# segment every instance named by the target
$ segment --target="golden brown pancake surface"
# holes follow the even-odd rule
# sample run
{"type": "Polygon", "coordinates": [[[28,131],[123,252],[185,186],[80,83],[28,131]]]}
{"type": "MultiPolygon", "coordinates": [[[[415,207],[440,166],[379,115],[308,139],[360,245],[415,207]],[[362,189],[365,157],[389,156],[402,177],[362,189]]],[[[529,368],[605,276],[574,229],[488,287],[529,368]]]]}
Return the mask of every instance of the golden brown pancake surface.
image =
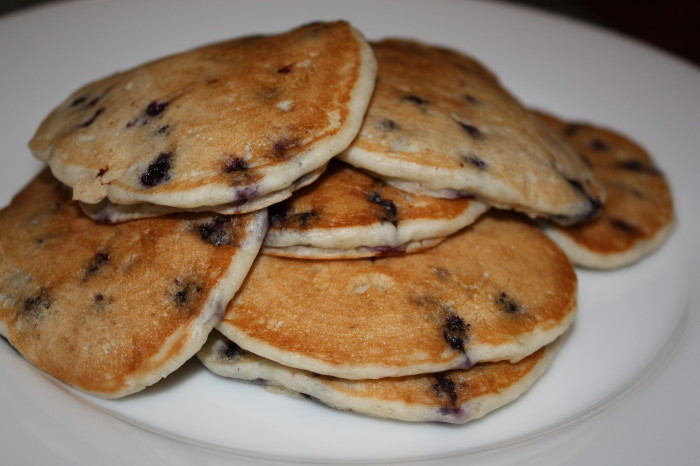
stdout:
{"type": "Polygon", "coordinates": [[[118,226],[98,225],[82,215],[77,205],[70,200],[70,193],[46,170],[15,197],[11,204],[0,213],[0,331],[23,356],[39,368],[67,384],[104,397],[119,397],[139,390],[172,372],[199,349],[243,279],[259,248],[266,225],[265,211],[229,218],[195,214],[129,222],[118,226]]]}
{"type": "Polygon", "coordinates": [[[247,350],[285,365],[349,379],[373,378],[430,372],[468,366],[476,362],[506,359],[516,361],[552,341],[571,324],[576,310],[576,276],[568,258],[536,227],[523,217],[491,212],[436,247],[413,254],[372,259],[315,261],[259,256],[239,293],[230,304],[222,321],[217,327],[222,333],[247,350]]]}
{"type": "Polygon", "coordinates": [[[36,157],[48,162],[55,176],[74,189],[74,198],[92,204],[106,198],[117,204],[151,203],[181,208],[251,203],[255,209],[267,206],[261,200],[285,191],[299,179],[325,165],[330,158],[345,148],[356,134],[374,85],[376,66],[370,47],[359,33],[344,21],[309,24],[278,35],[247,37],[214,44],[162,58],[88,84],[74,92],[45,119],[29,144],[36,157]]]}

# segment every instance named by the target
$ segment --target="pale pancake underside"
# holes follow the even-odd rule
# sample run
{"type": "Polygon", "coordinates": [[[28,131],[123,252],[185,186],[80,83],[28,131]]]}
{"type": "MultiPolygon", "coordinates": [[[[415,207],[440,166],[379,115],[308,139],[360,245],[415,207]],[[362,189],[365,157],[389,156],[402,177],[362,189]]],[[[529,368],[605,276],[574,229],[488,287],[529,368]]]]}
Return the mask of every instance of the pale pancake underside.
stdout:
{"type": "Polygon", "coordinates": [[[346,148],[358,131],[375,83],[376,65],[371,49],[360,33],[344,22],[308,24],[283,34],[271,36],[253,36],[215,44],[156,60],[89,84],[74,92],[45,119],[29,145],[36,157],[48,163],[56,177],[73,189],[74,199],[95,204],[106,198],[116,204],[150,203],[186,209],[241,203],[240,210],[250,211],[280,200],[268,194],[284,191],[306,175],[323,167],[334,155],[346,148]],[[246,202],[267,197],[265,204],[246,202]]]}
{"type": "Polygon", "coordinates": [[[504,361],[479,364],[467,370],[456,370],[438,373],[369,380],[351,380],[334,378],[284,366],[243,350],[215,330],[197,356],[209,370],[219,375],[239,380],[250,381],[270,389],[317,400],[332,407],[377,417],[416,422],[431,422],[464,423],[478,418],[514,400],[525,392],[542,375],[552,362],[563,337],[516,363],[504,361]]]}
{"type": "Polygon", "coordinates": [[[545,231],[567,254],[576,265],[597,269],[608,269],[622,267],[636,262],[659,248],[669,237],[675,224],[672,194],[663,173],[657,168],[651,156],[641,147],[627,137],[612,130],[588,124],[564,122],[552,116],[539,112],[538,116],[567,139],[589,162],[605,185],[608,195],[601,213],[597,218],[568,227],[548,224],[545,231]]]}
{"type": "Polygon", "coordinates": [[[494,76],[476,61],[458,53],[410,41],[387,40],[372,45],[378,64],[377,84],[359,135],[347,150],[339,155],[342,160],[373,173],[400,189],[434,196],[451,198],[468,196],[497,207],[522,211],[531,216],[544,216],[563,223],[569,223],[596,215],[605,196],[603,187],[592,171],[563,139],[532,115],[502,87],[494,76]]]}
{"type": "Polygon", "coordinates": [[[434,248],[413,254],[369,259],[311,261],[262,255],[258,257],[241,289],[229,306],[217,329],[244,349],[287,366],[350,379],[377,378],[431,372],[468,367],[477,362],[504,360],[517,361],[554,340],[572,323],[576,312],[577,280],[570,261],[540,230],[523,217],[493,211],[434,248]]]}
{"type": "Polygon", "coordinates": [[[185,209],[154,204],[135,204],[125,205],[115,204],[105,199],[96,204],[90,204],[79,202],[80,207],[84,214],[96,222],[112,224],[132,220],[186,212],[212,212],[224,215],[234,215],[258,210],[270,205],[280,202],[292,195],[295,190],[314,182],[325,171],[325,166],[304,176],[287,188],[255,199],[218,206],[205,206],[197,208],[185,209]]]}
{"type": "Polygon", "coordinates": [[[198,351],[246,275],[259,249],[267,224],[266,211],[231,217],[191,214],[130,222],[115,226],[99,225],[84,217],[67,192],[46,170],[17,195],[8,208],[0,212],[0,326],[0,332],[27,360],[62,382],[98,396],[113,398],[130,394],[156,382],[176,369],[198,351]]]}
{"type": "Polygon", "coordinates": [[[270,209],[270,226],[261,252],[278,256],[322,259],[367,257],[414,252],[434,246],[453,233],[472,223],[489,208],[485,204],[467,199],[442,199],[406,193],[341,162],[332,161],[328,169],[316,183],[294,193],[292,197],[270,209]]]}

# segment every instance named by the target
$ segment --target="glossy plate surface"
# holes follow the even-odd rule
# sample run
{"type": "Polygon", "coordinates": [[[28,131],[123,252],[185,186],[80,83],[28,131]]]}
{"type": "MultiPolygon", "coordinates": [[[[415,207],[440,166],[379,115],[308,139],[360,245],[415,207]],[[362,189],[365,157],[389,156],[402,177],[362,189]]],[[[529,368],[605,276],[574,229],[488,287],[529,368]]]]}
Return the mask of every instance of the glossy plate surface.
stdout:
{"type": "Polygon", "coordinates": [[[696,400],[700,377],[694,357],[700,354],[699,277],[700,190],[694,177],[700,172],[700,71],[674,58],[610,33],[559,18],[494,2],[450,1],[344,1],[262,2],[161,0],[69,2],[0,18],[0,204],[5,204],[40,168],[25,146],[45,113],[83,83],[152,58],[216,40],[253,33],[281,31],[316,19],[348,19],[371,39],[393,36],[410,37],[463,50],[483,61],[525,103],[569,119],[589,121],[621,131],[647,147],[671,181],[679,219],[678,228],[663,249],[637,265],[614,272],[580,272],[580,313],[576,325],[550,371],[521,400],[465,426],[417,425],[373,419],[332,410],[305,400],[293,399],[213,376],[193,360],[166,380],[137,395],[116,401],[97,400],[63,387],[34,370],[4,340],[0,340],[0,450],[7,464],[41,463],[62,464],[163,464],[298,461],[329,462],[431,460],[448,463],[467,455],[483,464],[593,464],[597,461],[653,464],[690,462],[700,457],[700,408],[696,400]]]}

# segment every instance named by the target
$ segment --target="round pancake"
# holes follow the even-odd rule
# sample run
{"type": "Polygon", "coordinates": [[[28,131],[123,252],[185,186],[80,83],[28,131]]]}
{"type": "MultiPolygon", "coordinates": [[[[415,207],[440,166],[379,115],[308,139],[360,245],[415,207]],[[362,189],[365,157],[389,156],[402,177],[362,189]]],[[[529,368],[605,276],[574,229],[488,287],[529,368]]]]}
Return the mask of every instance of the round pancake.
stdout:
{"type": "Polygon", "coordinates": [[[548,225],[547,232],[569,256],[576,265],[597,269],[611,269],[635,263],[660,247],[672,233],[675,222],[672,194],[663,173],[658,169],[650,155],[634,141],[612,130],[589,124],[568,123],[541,112],[536,114],[566,138],[588,161],[605,185],[608,195],[600,216],[594,219],[572,226],[548,225]]]}
{"type": "Polygon", "coordinates": [[[66,189],[45,170],[14,198],[11,204],[0,213],[0,332],[28,360],[42,370],[67,384],[102,397],[113,398],[130,394],[156,382],[176,369],[198,351],[243,280],[261,244],[267,222],[266,211],[231,217],[193,214],[136,221],[113,226],[99,225],[84,217],[66,189]]]}
{"type": "Polygon", "coordinates": [[[83,86],[64,101],[43,122],[29,145],[36,157],[48,162],[55,176],[73,189],[74,199],[93,204],[107,198],[116,204],[150,203],[187,209],[205,206],[239,204],[241,212],[262,208],[279,200],[278,195],[302,177],[324,166],[334,155],[346,148],[358,131],[375,83],[376,67],[372,51],[360,33],[344,21],[306,25],[279,35],[247,37],[215,44],[156,60],[83,86]]]}
{"type": "Polygon", "coordinates": [[[107,224],[111,224],[143,218],[150,218],[159,216],[185,212],[213,212],[223,215],[229,215],[245,213],[250,209],[251,211],[258,210],[269,203],[277,203],[289,197],[294,191],[315,181],[325,170],[325,166],[300,178],[287,188],[259,199],[253,199],[243,204],[237,202],[225,205],[196,207],[188,209],[144,203],[132,204],[127,205],[115,204],[105,199],[96,204],[89,204],[82,202],[78,202],[83,213],[96,222],[107,224]]]}
{"type": "Polygon", "coordinates": [[[496,77],[476,61],[459,53],[414,42],[398,40],[387,40],[372,45],[378,64],[377,84],[359,135],[347,150],[339,156],[342,160],[373,173],[400,189],[434,196],[451,198],[468,196],[500,208],[519,210],[531,216],[542,216],[568,223],[596,216],[604,199],[604,189],[593,172],[567,143],[548,127],[534,117],[500,85],[496,77]]]}
{"type": "Polygon", "coordinates": [[[218,375],[253,382],[275,390],[276,388],[319,401],[332,407],[377,417],[417,422],[431,422],[464,423],[478,418],[514,400],[525,392],[549,367],[559,346],[559,340],[539,350],[516,363],[503,361],[479,364],[467,370],[455,370],[438,373],[368,380],[351,380],[334,378],[284,366],[244,350],[215,331],[197,355],[207,368],[218,375]]]}
{"type": "Polygon", "coordinates": [[[406,193],[339,161],[331,161],[328,169],[319,181],[297,192],[290,198],[270,208],[270,227],[264,241],[262,253],[291,257],[316,258],[344,258],[367,257],[418,251],[435,245],[451,234],[470,224],[489,208],[485,204],[467,199],[442,199],[406,193]]]}
{"type": "Polygon", "coordinates": [[[573,321],[576,309],[577,279],[570,261],[552,241],[525,217],[492,210],[474,223],[433,248],[413,254],[365,259],[314,261],[259,255],[240,291],[231,303],[217,329],[244,349],[284,365],[348,379],[376,378],[433,372],[468,367],[478,362],[504,360],[517,361],[557,338],[573,321]]]}

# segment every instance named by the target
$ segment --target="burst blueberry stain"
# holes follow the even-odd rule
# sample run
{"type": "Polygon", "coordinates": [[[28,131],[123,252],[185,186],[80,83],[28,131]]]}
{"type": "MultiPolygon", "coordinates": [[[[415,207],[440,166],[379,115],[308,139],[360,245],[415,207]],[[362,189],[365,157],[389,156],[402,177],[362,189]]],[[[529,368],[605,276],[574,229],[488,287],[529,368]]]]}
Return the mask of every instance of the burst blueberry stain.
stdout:
{"type": "Polygon", "coordinates": [[[595,138],[590,141],[590,148],[596,151],[606,151],[610,149],[609,145],[605,142],[597,138],[595,138]]]}
{"type": "Polygon", "coordinates": [[[611,218],[610,221],[613,227],[617,230],[629,235],[635,235],[639,233],[638,228],[630,223],[618,218],[611,218]]]}
{"type": "Polygon", "coordinates": [[[87,100],[87,96],[86,96],[82,95],[84,96],[79,96],[72,101],[69,106],[72,107],[76,107],[83,103],[87,100]]]}
{"type": "Polygon", "coordinates": [[[234,342],[229,340],[225,344],[220,347],[220,354],[223,359],[231,361],[240,358],[243,354],[243,350],[234,342]]]}
{"type": "Polygon", "coordinates": [[[380,130],[389,131],[394,131],[400,129],[398,124],[395,121],[388,118],[382,118],[378,121],[377,125],[380,130]]]}
{"type": "Polygon", "coordinates": [[[110,255],[106,252],[97,252],[89,262],[83,274],[82,281],[84,282],[93,276],[98,273],[108,264],[110,260],[110,255]]]}
{"type": "Polygon", "coordinates": [[[461,156],[462,160],[468,163],[472,166],[480,170],[486,170],[488,167],[488,163],[479,157],[473,154],[468,154],[470,155],[465,155],[461,156]]]}
{"type": "Polygon", "coordinates": [[[154,187],[170,179],[170,175],[172,154],[171,152],[163,152],[156,157],[156,158],[141,175],[140,180],[141,184],[146,187],[154,187]]]}
{"type": "Polygon", "coordinates": [[[292,138],[284,138],[277,141],[273,144],[273,150],[274,154],[280,157],[286,158],[289,154],[290,150],[296,148],[300,147],[301,143],[300,139],[292,138]]]}
{"type": "Polygon", "coordinates": [[[38,317],[42,312],[44,310],[48,310],[51,306],[54,300],[48,296],[48,292],[43,288],[41,288],[36,296],[24,299],[22,306],[22,314],[33,317],[38,317]]]}
{"type": "Polygon", "coordinates": [[[432,387],[436,395],[440,398],[448,398],[450,406],[456,406],[458,401],[457,387],[453,380],[449,378],[449,376],[445,374],[439,374],[435,376],[436,380],[432,387]]]}
{"type": "Polygon", "coordinates": [[[522,308],[512,297],[505,292],[501,292],[496,302],[496,303],[501,311],[511,314],[519,312],[522,308]]]}
{"type": "Polygon", "coordinates": [[[151,117],[160,115],[167,107],[171,103],[168,101],[159,102],[157,101],[152,101],[147,105],[144,114],[151,117]]]}
{"type": "Polygon", "coordinates": [[[464,97],[465,100],[471,103],[478,103],[478,99],[476,99],[473,95],[469,94],[465,94],[464,97]]]}
{"type": "Polygon", "coordinates": [[[291,72],[293,67],[292,63],[279,68],[277,71],[277,73],[282,74],[287,74],[291,72]]]}
{"type": "Polygon", "coordinates": [[[406,246],[377,246],[369,249],[381,256],[386,256],[402,254],[406,252],[406,246]]]}
{"type": "Polygon", "coordinates": [[[175,283],[179,287],[175,292],[172,297],[173,302],[179,307],[188,307],[198,300],[202,290],[202,287],[196,283],[188,281],[183,284],[180,280],[176,280],[175,283]]]}
{"type": "Polygon", "coordinates": [[[412,103],[418,106],[424,106],[430,103],[429,102],[429,101],[419,96],[415,95],[406,95],[401,98],[401,101],[408,102],[412,103]]]}
{"type": "Polygon", "coordinates": [[[91,117],[80,124],[79,127],[83,128],[91,126],[100,115],[105,111],[105,107],[102,107],[97,110],[91,117]]]}
{"type": "Polygon", "coordinates": [[[225,245],[233,245],[235,242],[234,234],[230,226],[231,218],[226,216],[216,216],[210,221],[202,223],[196,227],[201,239],[207,243],[217,247],[225,245]]]}
{"type": "Polygon", "coordinates": [[[462,318],[457,315],[451,315],[445,320],[443,332],[443,337],[448,344],[454,349],[461,351],[465,351],[464,346],[470,326],[462,318]]]}
{"type": "Polygon", "coordinates": [[[224,157],[223,165],[224,165],[223,171],[226,173],[231,173],[245,171],[249,169],[249,166],[246,160],[240,157],[229,155],[224,157]]]}
{"type": "Polygon", "coordinates": [[[617,167],[631,172],[657,175],[661,173],[657,168],[638,160],[630,160],[626,161],[618,162],[617,167]]]}
{"type": "Polygon", "coordinates": [[[104,167],[99,170],[97,176],[95,177],[99,178],[103,177],[107,172],[109,169],[109,167],[104,167]]]}
{"type": "Polygon", "coordinates": [[[170,125],[162,125],[157,131],[158,134],[162,134],[165,135],[170,134],[170,129],[171,129],[170,125]]]}
{"type": "Polygon", "coordinates": [[[395,225],[398,223],[397,214],[397,208],[395,204],[392,200],[382,198],[378,192],[374,192],[367,196],[369,201],[381,207],[381,212],[379,216],[380,220],[383,221],[389,222],[395,225]]]}
{"type": "Polygon", "coordinates": [[[482,137],[482,133],[476,126],[459,121],[457,121],[457,122],[464,131],[471,137],[475,139],[479,139],[482,137]]]}

